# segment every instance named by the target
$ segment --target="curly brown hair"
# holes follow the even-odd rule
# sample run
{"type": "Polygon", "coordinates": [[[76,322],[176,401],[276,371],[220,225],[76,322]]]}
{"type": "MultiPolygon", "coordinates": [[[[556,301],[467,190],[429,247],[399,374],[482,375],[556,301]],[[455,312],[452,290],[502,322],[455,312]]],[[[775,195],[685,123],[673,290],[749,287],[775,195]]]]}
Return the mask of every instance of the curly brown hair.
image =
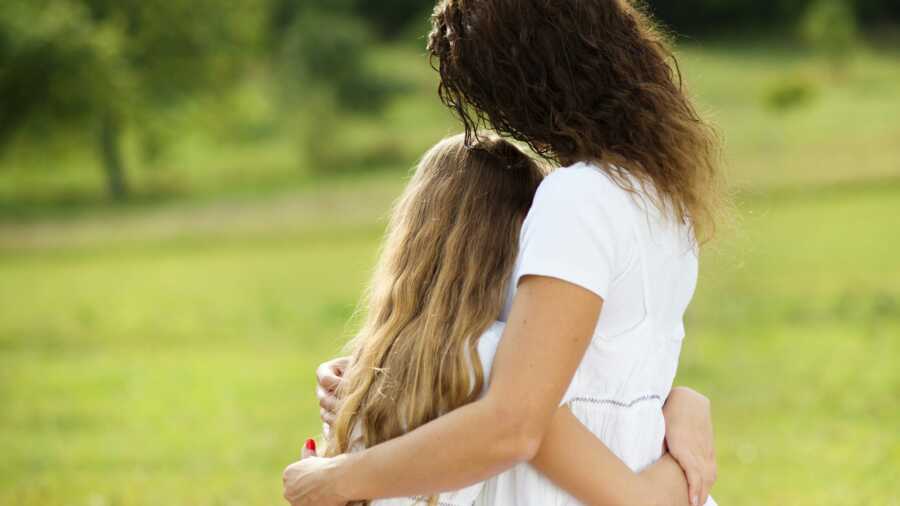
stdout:
{"type": "Polygon", "coordinates": [[[476,139],[480,128],[488,127],[503,135],[527,143],[535,152],[549,160],[566,165],[579,161],[596,160],[625,189],[634,191],[631,176],[654,185],[660,204],[671,210],[679,220],[691,224],[701,242],[711,237],[722,201],[718,166],[719,142],[714,129],[701,118],[683,86],[679,66],[667,40],[644,11],[625,0],[441,0],[435,8],[428,44],[432,64],[441,75],[440,98],[463,121],[468,141],[476,139]]]}

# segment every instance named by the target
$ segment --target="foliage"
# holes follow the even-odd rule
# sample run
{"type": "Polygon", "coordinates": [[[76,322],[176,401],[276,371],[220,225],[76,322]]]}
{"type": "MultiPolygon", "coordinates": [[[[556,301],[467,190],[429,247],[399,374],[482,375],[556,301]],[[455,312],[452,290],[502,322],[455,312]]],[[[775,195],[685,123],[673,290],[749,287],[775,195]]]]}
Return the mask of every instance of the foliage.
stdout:
{"type": "Polygon", "coordinates": [[[66,124],[78,121],[109,102],[118,107],[117,101],[132,85],[130,78],[122,72],[121,49],[122,41],[119,33],[108,26],[96,27],[86,5],[73,2],[53,2],[45,6],[26,1],[12,1],[0,3],[0,97],[0,142],[8,141],[15,131],[30,121],[39,122],[47,128],[50,121],[66,124]]]}
{"type": "Polygon", "coordinates": [[[150,111],[174,105],[193,93],[218,89],[233,81],[256,34],[253,17],[254,0],[232,2],[232,9],[222,9],[216,0],[182,1],[160,0],[127,1],[103,0],[11,0],[0,5],[0,89],[3,93],[0,111],[0,144],[7,142],[17,132],[39,137],[73,128],[98,129],[97,143],[114,196],[123,197],[127,191],[121,151],[122,130],[130,123],[140,123],[139,118],[150,111]]]}
{"type": "MultiPolygon", "coordinates": [[[[16,145],[41,154],[55,141],[75,147],[63,155],[64,165],[47,156],[39,163],[21,165],[59,174],[61,187],[73,186],[78,195],[94,195],[84,185],[101,185],[104,179],[74,173],[70,159],[84,160],[86,151],[102,160],[110,192],[123,196],[131,183],[143,196],[153,192],[145,181],[161,182],[159,188],[170,188],[205,176],[194,154],[211,151],[209,137],[224,143],[252,138],[263,147],[292,145],[294,170],[328,173],[339,167],[410,164],[410,151],[402,133],[381,121],[392,114],[414,115],[409,109],[395,110],[397,103],[410,103],[403,95],[429,95],[429,101],[411,101],[431,111],[436,83],[422,60],[412,65],[384,66],[379,55],[384,39],[408,32],[426,18],[430,4],[411,0],[364,1],[360,0],[235,0],[224,5],[218,0],[7,0],[0,3],[0,154],[4,172],[19,162],[16,145]],[[228,107],[230,100],[250,89],[263,105],[243,116],[228,107]],[[403,77],[413,67],[421,67],[426,78],[410,81],[403,77]],[[160,166],[182,174],[147,175],[160,166]]],[[[879,0],[643,0],[651,10],[677,33],[718,34],[747,29],[800,33],[840,71],[852,55],[858,15],[860,27],[898,18],[899,3],[879,0]]],[[[768,96],[776,102],[787,96],[800,96],[783,89],[768,96]]],[[[218,171],[228,172],[235,164],[217,157],[218,171]]],[[[40,192],[46,189],[22,186],[19,190],[40,192]]],[[[287,164],[279,161],[279,175],[287,164]]],[[[215,148],[225,153],[231,146],[215,148]]]]}
{"type": "Polygon", "coordinates": [[[817,86],[815,82],[810,79],[800,76],[789,76],[779,80],[768,89],[765,94],[765,102],[768,107],[778,112],[784,112],[801,107],[810,103],[817,93],[817,86]]]}
{"type": "Polygon", "coordinates": [[[296,99],[311,91],[319,93],[327,92],[333,94],[337,105],[346,110],[377,109],[387,95],[387,87],[371,74],[365,66],[365,56],[373,42],[365,25],[358,19],[338,15],[324,10],[306,9],[294,18],[285,28],[279,45],[278,62],[283,83],[288,87],[290,97],[296,99]]]}
{"type": "Polygon", "coordinates": [[[347,14],[348,10],[330,5],[326,8],[315,4],[298,7],[290,2],[287,7],[278,7],[277,29],[271,42],[276,46],[274,61],[283,103],[294,113],[286,122],[298,141],[301,159],[316,172],[328,172],[347,163],[347,150],[337,142],[330,141],[342,127],[345,121],[356,116],[376,114],[397,89],[395,82],[373,72],[366,61],[374,42],[371,28],[360,19],[347,14]]]}
{"type": "MultiPolygon", "coordinates": [[[[715,34],[731,34],[735,32],[764,31],[790,32],[803,18],[808,8],[818,0],[629,0],[644,5],[661,21],[677,33],[693,36],[715,34]]],[[[377,2],[358,0],[343,0],[337,4],[346,12],[350,12],[363,19],[383,37],[390,38],[402,33],[410,26],[424,25],[432,2],[423,3],[417,0],[384,0],[377,2]]],[[[893,0],[850,0],[854,13],[868,24],[900,23],[900,3],[893,0]]],[[[314,5],[322,0],[314,0],[314,5]]]]}
{"type": "Polygon", "coordinates": [[[311,166],[333,167],[339,152],[321,141],[323,124],[330,118],[337,129],[337,117],[351,112],[367,114],[377,111],[396,86],[372,74],[364,63],[372,42],[371,27],[352,12],[353,2],[299,2],[283,0],[235,0],[225,10],[217,0],[148,0],[140,1],[96,0],[13,0],[0,6],[0,85],[4,98],[0,104],[0,148],[17,133],[36,140],[47,135],[67,135],[80,130],[97,131],[95,141],[112,196],[123,198],[128,192],[124,137],[130,129],[137,130],[145,160],[158,160],[173,127],[160,125],[168,110],[177,110],[189,99],[227,92],[259,72],[271,76],[286,109],[295,114],[281,116],[290,131],[299,136],[301,154],[311,166]]]}
{"type": "MultiPolygon", "coordinates": [[[[636,0],[647,5],[658,18],[679,34],[696,35],[745,33],[754,31],[775,32],[789,32],[802,22],[809,9],[816,8],[820,0],[636,0]]],[[[900,4],[893,0],[847,0],[842,2],[846,5],[845,15],[852,19],[859,17],[867,24],[900,23],[900,4]]]]}
{"type": "Polygon", "coordinates": [[[838,72],[846,67],[854,49],[859,45],[859,30],[853,9],[848,0],[817,0],[811,6],[801,26],[803,37],[807,42],[827,55],[838,72]]]}
{"type": "Polygon", "coordinates": [[[423,22],[429,18],[431,3],[418,0],[382,0],[375,2],[368,0],[357,0],[355,10],[363,18],[373,25],[382,37],[395,38],[398,34],[403,33],[404,28],[417,21],[423,22]]]}
{"type": "MultiPolygon", "coordinates": [[[[161,125],[175,130],[166,154],[160,162],[142,163],[146,169],[132,172],[136,203],[174,199],[193,201],[228,196],[268,193],[306,185],[323,177],[346,177],[387,170],[406,171],[436,139],[459,130],[457,122],[434,97],[436,78],[419,48],[402,45],[380,46],[366,54],[365,66],[408,84],[408,91],[390,96],[382,110],[372,115],[346,114],[322,98],[290,106],[274,92],[268,78],[247,82],[225,101],[212,97],[164,115],[161,125]],[[334,161],[327,165],[298,165],[298,158],[311,159],[308,149],[322,149],[315,156],[334,161]]],[[[679,54],[688,86],[718,126],[726,141],[728,166],[734,170],[731,180],[741,185],[747,180],[804,185],[814,180],[842,181],[846,176],[840,168],[852,165],[855,174],[877,179],[896,172],[900,146],[896,141],[896,117],[900,116],[900,70],[892,51],[872,48],[854,54],[853,73],[839,83],[830,79],[828,60],[817,54],[773,41],[748,44],[681,45],[679,54]],[[791,115],[773,116],[767,98],[774,90],[796,79],[813,89],[812,100],[794,107],[791,115]],[[811,150],[810,145],[828,147],[811,150]]],[[[56,147],[41,140],[39,154],[26,142],[0,160],[0,221],[93,211],[106,205],[101,193],[103,181],[82,145],[56,147]]],[[[129,143],[130,160],[138,164],[134,138],[129,143]]]]}

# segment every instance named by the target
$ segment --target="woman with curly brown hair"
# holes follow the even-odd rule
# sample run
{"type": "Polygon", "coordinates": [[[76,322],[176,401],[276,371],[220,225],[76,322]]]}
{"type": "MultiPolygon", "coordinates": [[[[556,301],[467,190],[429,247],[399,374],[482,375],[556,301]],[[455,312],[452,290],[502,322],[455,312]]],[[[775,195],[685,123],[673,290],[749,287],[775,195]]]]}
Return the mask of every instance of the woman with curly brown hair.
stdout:
{"type": "MultiPolygon", "coordinates": [[[[542,182],[521,231],[518,254],[501,320],[506,323],[484,396],[402,435],[364,450],[327,459],[311,458],[291,466],[285,471],[286,495],[294,505],[335,505],[361,499],[429,495],[487,480],[476,504],[543,506],[582,502],[592,504],[657,500],[653,495],[616,496],[609,492],[626,480],[607,459],[610,449],[632,472],[649,468],[663,456],[666,443],[688,476],[692,504],[704,502],[715,475],[706,402],[700,398],[688,409],[665,414],[684,334],[683,316],[697,281],[697,246],[711,237],[720,203],[715,138],[683,90],[674,57],[647,17],[624,0],[446,0],[437,5],[429,47],[441,77],[440,97],[462,118],[470,144],[476,143],[482,126],[526,143],[541,155],[562,165],[542,182]],[[560,411],[569,411],[588,435],[560,456],[554,429],[560,411]],[[535,472],[569,465],[569,473],[548,474],[553,483],[535,472]],[[689,442],[679,441],[678,434],[688,434],[689,442]]],[[[675,488],[683,478],[678,470],[662,478],[675,488]]]]}

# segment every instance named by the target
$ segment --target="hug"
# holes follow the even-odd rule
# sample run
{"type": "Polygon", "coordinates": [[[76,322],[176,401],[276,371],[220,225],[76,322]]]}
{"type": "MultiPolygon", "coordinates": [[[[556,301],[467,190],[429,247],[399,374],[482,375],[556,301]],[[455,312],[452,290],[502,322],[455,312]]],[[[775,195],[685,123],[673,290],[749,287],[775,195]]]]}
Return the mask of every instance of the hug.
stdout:
{"type": "Polygon", "coordinates": [[[709,496],[716,474],[709,400],[694,390],[672,387],[686,331],[683,320],[697,283],[700,248],[713,237],[723,202],[716,133],[698,113],[683,85],[670,45],[643,11],[624,0],[444,0],[435,7],[427,49],[440,76],[439,97],[460,119],[464,133],[442,140],[423,156],[392,213],[381,255],[365,298],[366,320],[348,347],[350,356],[324,364],[319,370],[321,410],[327,427],[321,456],[314,453],[284,470],[284,496],[294,506],[442,504],[455,506],[656,505],[715,504],[709,496]]]}

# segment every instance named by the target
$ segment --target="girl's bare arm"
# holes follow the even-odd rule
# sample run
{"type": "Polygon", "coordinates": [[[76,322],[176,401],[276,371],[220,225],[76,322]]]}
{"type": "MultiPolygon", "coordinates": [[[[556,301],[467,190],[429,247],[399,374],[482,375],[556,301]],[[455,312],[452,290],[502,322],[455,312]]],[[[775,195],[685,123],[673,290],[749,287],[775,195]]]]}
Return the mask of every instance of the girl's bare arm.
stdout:
{"type": "Polygon", "coordinates": [[[585,504],[592,506],[644,505],[651,506],[686,506],[690,505],[686,478],[679,464],[668,454],[648,469],[639,474],[632,471],[574,416],[566,406],[558,409],[537,454],[531,463],[536,469],[560,487],[585,504]]]}

